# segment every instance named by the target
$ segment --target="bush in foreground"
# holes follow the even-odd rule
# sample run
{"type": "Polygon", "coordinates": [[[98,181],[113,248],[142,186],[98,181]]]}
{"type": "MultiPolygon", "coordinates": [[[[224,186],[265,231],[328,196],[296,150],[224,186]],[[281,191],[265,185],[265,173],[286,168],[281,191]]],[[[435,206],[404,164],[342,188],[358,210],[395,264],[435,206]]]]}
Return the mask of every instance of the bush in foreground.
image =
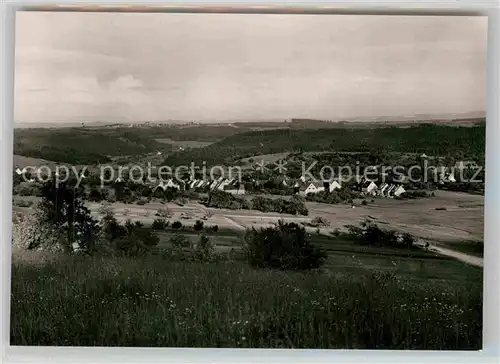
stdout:
{"type": "Polygon", "coordinates": [[[182,228],[182,223],[180,221],[176,221],[172,223],[171,226],[171,227],[175,229],[179,229],[182,228]]]}
{"type": "Polygon", "coordinates": [[[133,223],[129,218],[124,225],[119,223],[113,215],[108,214],[102,219],[101,238],[100,244],[96,247],[102,249],[111,248],[114,253],[132,256],[137,256],[146,254],[159,243],[159,237],[151,230],[143,227],[142,223],[138,222],[133,223]]]}
{"type": "Polygon", "coordinates": [[[359,225],[361,226],[347,225],[348,231],[347,236],[355,240],[356,243],[375,247],[409,248],[411,248],[414,243],[414,237],[408,233],[401,234],[394,230],[381,229],[377,224],[370,220],[366,220],[359,225]]]}
{"type": "Polygon", "coordinates": [[[309,240],[304,227],[294,223],[285,223],[281,220],[273,227],[248,230],[245,235],[246,250],[248,258],[249,264],[256,267],[301,270],[306,270],[318,268],[323,264],[326,258],[326,253],[318,247],[314,246],[309,240]]]}
{"type": "Polygon", "coordinates": [[[159,217],[154,220],[152,224],[152,229],[155,230],[162,230],[168,227],[168,221],[164,218],[159,217]]]}

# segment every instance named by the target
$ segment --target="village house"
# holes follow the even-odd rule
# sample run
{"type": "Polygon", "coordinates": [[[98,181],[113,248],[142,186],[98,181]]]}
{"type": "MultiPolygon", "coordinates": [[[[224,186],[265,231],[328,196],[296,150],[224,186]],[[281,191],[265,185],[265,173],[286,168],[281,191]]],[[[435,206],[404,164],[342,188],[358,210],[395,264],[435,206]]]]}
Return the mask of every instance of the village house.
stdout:
{"type": "Polygon", "coordinates": [[[332,181],[328,181],[324,182],[325,189],[329,192],[332,192],[337,189],[341,189],[341,185],[338,181],[334,180],[332,181]]]}
{"type": "Polygon", "coordinates": [[[245,188],[243,183],[239,183],[238,181],[234,181],[234,182],[230,184],[225,186],[224,189],[225,192],[230,193],[234,195],[240,195],[245,194],[245,188]]]}
{"type": "Polygon", "coordinates": [[[375,196],[377,192],[377,186],[374,181],[368,180],[364,180],[361,184],[361,189],[362,193],[366,195],[370,195],[375,196]]]}
{"type": "Polygon", "coordinates": [[[218,184],[220,184],[223,179],[223,177],[219,177],[219,178],[214,180],[210,183],[209,188],[211,190],[215,189],[218,184]]]}
{"type": "Polygon", "coordinates": [[[301,183],[301,179],[293,185],[294,193],[297,193],[303,196],[305,196],[310,193],[318,193],[323,191],[332,192],[337,189],[341,189],[341,185],[337,180],[329,181],[322,181],[324,182],[316,181],[318,182],[301,183]]]}
{"type": "Polygon", "coordinates": [[[194,188],[198,189],[202,188],[210,183],[208,181],[200,180],[194,185],[194,188]]]}
{"type": "Polygon", "coordinates": [[[300,186],[299,187],[299,192],[298,190],[299,195],[304,196],[305,196],[310,193],[316,193],[318,192],[315,185],[312,182],[308,184],[304,184],[300,186]]]}
{"type": "Polygon", "coordinates": [[[387,195],[387,191],[390,186],[388,183],[383,183],[379,188],[377,192],[377,195],[382,197],[386,197],[387,195]]]}
{"type": "Polygon", "coordinates": [[[311,182],[301,185],[299,188],[299,195],[303,196],[307,196],[309,194],[313,194],[318,193],[325,190],[325,188],[322,182],[311,182]]]}
{"type": "Polygon", "coordinates": [[[440,179],[440,184],[448,183],[452,183],[456,182],[456,180],[454,176],[453,172],[447,172],[443,174],[441,174],[440,179]]]}
{"type": "Polygon", "coordinates": [[[402,193],[406,192],[406,191],[402,185],[397,184],[393,184],[383,183],[377,190],[377,195],[383,197],[388,197],[390,198],[395,197],[399,197],[402,193]]]}
{"type": "Polygon", "coordinates": [[[171,178],[166,181],[160,181],[160,183],[152,190],[156,190],[158,188],[162,188],[164,191],[168,188],[172,188],[180,190],[180,185],[172,180],[171,178]]]}
{"type": "Polygon", "coordinates": [[[216,186],[215,188],[218,190],[223,191],[226,186],[230,185],[233,181],[234,180],[228,180],[227,178],[223,178],[216,186]]]}
{"type": "Polygon", "coordinates": [[[406,190],[404,189],[402,185],[397,185],[395,189],[392,192],[393,196],[396,197],[400,197],[406,190]]]}
{"type": "Polygon", "coordinates": [[[282,176],[278,176],[272,180],[275,184],[279,186],[283,186],[285,187],[289,186],[290,182],[286,177],[282,176]]]}
{"type": "Polygon", "coordinates": [[[18,166],[15,171],[18,175],[20,175],[26,173],[27,169],[26,171],[26,168],[20,169],[18,166]]]}

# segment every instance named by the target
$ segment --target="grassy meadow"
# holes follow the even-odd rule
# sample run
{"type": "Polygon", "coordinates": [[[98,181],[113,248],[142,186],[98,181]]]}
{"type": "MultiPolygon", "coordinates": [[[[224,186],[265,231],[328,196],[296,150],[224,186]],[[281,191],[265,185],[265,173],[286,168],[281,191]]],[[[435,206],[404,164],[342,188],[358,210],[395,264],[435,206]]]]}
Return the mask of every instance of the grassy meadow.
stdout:
{"type": "Polygon", "coordinates": [[[21,256],[14,256],[12,270],[11,345],[113,346],[270,348],[447,349],[477,350],[481,348],[482,317],[482,270],[449,260],[425,261],[443,269],[437,271],[438,277],[428,277],[403,265],[388,269],[395,262],[414,258],[395,258],[357,253],[357,265],[349,262],[347,254],[330,252],[328,267],[312,273],[302,273],[250,268],[244,261],[234,260],[206,263],[182,262],[171,261],[157,254],[138,258],[112,257],[59,256],[38,252],[23,252],[21,256]],[[377,270],[373,269],[369,259],[379,259],[377,270]],[[381,261],[386,262],[385,270],[379,269],[381,261]]]}

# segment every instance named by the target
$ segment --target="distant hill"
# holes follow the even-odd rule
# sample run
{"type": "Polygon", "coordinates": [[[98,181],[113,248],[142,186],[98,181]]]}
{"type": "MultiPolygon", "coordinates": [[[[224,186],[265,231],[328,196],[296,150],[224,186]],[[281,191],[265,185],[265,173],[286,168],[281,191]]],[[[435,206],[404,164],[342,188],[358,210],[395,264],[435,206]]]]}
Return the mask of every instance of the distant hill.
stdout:
{"type": "Polygon", "coordinates": [[[419,114],[388,116],[364,116],[341,118],[337,116],[327,117],[321,119],[305,118],[248,118],[217,120],[213,119],[207,120],[184,120],[176,119],[154,120],[140,120],[132,122],[126,121],[107,121],[83,122],[65,122],[61,121],[55,122],[22,122],[16,121],[13,128],[49,128],[80,127],[84,124],[89,127],[110,126],[124,125],[133,126],[152,126],[188,124],[196,125],[219,124],[224,125],[231,124],[237,127],[254,125],[252,126],[256,128],[263,128],[302,127],[325,127],[328,123],[357,122],[382,122],[386,123],[395,122],[414,122],[443,121],[474,119],[485,118],[485,111],[472,111],[464,113],[428,114],[423,113],[419,114]]]}
{"type": "Polygon", "coordinates": [[[257,155],[293,152],[324,151],[353,152],[374,152],[425,153],[429,155],[459,155],[469,156],[480,160],[484,158],[485,142],[485,124],[477,124],[469,127],[444,125],[431,123],[409,125],[405,128],[393,126],[363,128],[335,127],[319,129],[305,128],[298,128],[252,131],[231,136],[205,147],[182,152],[175,152],[168,156],[164,162],[168,165],[188,165],[192,162],[199,162],[204,161],[208,164],[216,165],[231,164],[235,161],[257,155]]]}
{"type": "Polygon", "coordinates": [[[418,113],[409,115],[389,116],[378,116],[374,117],[370,116],[362,116],[344,119],[345,121],[352,122],[367,122],[371,121],[380,122],[408,122],[412,121],[419,122],[423,122],[436,120],[440,120],[442,121],[447,120],[474,119],[485,118],[486,115],[484,111],[470,111],[472,112],[460,113],[453,113],[431,114],[420,114],[418,113]]]}

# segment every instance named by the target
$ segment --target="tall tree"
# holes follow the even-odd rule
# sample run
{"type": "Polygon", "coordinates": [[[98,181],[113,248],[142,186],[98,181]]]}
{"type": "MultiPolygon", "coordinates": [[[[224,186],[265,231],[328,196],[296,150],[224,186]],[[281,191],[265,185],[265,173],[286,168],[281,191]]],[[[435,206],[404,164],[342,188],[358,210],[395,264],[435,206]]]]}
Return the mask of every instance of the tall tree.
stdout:
{"type": "Polygon", "coordinates": [[[65,182],[56,183],[55,177],[43,184],[42,191],[42,200],[39,206],[42,213],[43,222],[53,226],[54,228],[65,232],[66,239],[60,242],[64,250],[69,253],[74,251],[74,243],[76,243],[80,249],[90,253],[94,249],[95,237],[98,231],[98,225],[96,220],[91,217],[90,211],[84,204],[84,189],[80,186],[76,186],[76,179],[71,179],[65,182]]]}

